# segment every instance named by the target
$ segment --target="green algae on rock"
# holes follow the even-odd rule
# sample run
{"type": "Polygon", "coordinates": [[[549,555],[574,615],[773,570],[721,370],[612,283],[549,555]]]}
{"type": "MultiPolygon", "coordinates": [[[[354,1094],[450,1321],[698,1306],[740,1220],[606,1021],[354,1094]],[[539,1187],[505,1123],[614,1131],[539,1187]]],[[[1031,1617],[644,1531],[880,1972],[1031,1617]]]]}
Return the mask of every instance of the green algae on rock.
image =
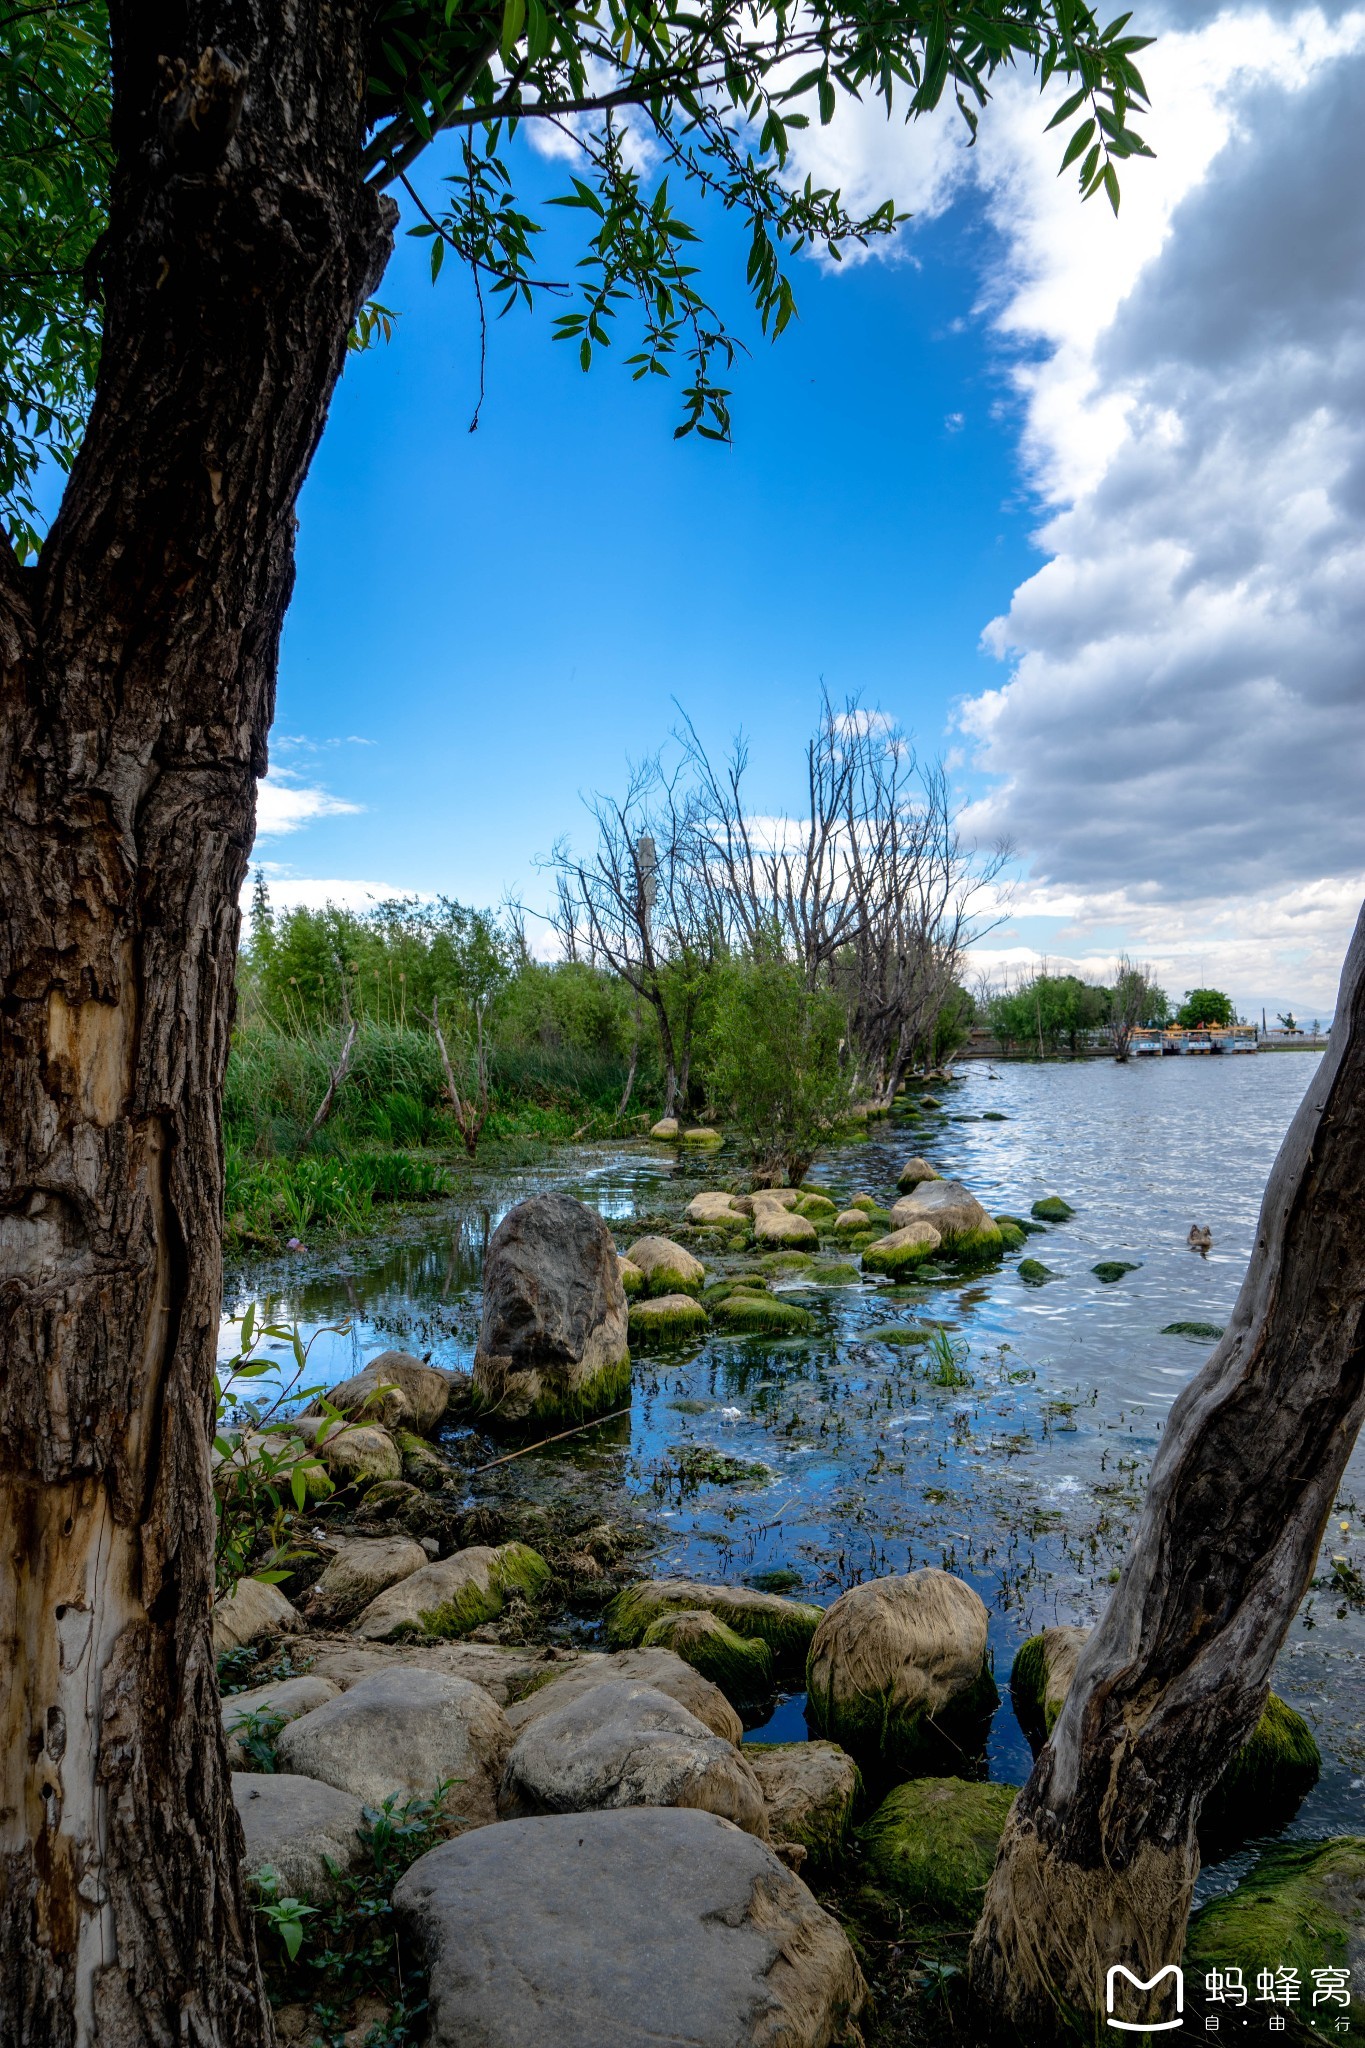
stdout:
{"type": "Polygon", "coordinates": [[[1305,1717],[1271,1692],[1259,1722],[1203,1801],[1198,1830],[1202,1856],[1211,1861],[1253,1835],[1266,1834],[1289,1821],[1321,1774],[1321,1752],[1305,1717]]]}
{"type": "Polygon", "coordinates": [[[1020,1261],[1016,1270],[1021,1281],[1026,1285],[1039,1286],[1063,1277],[1033,1257],[1020,1261]]]}
{"type": "Polygon", "coordinates": [[[943,1570],[925,1568],[905,1575],[865,1582],[848,1590],[828,1608],[813,1638],[807,1661],[807,1716],[814,1730],[847,1748],[871,1783],[921,1773],[973,1754],[982,1745],[989,1717],[999,1699],[990,1667],[987,1610],[976,1591],[943,1570]]]}
{"type": "Polygon", "coordinates": [[[839,1862],[862,1783],[855,1762],[837,1744],[814,1740],[805,1742],[777,1743],[745,1742],[742,1753],[763,1789],[770,1834],[774,1842],[794,1842],[805,1848],[812,1870],[828,1870],[839,1862]]]}
{"type": "Polygon", "coordinates": [[[1097,1263],[1090,1271],[1105,1284],[1112,1284],[1122,1279],[1126,1274],[1140,1269],[1140,1263],[1115,1260],[1108,1260],[1097,1263]]]}
{"type": "Polygon", "coordinates": [[[1178,1321],[1162,1327],[1161,1335],[1179,1335],[1211,1342],[1222,1338],[1224,1331],[1223,1327],[1200,1321],[1178,1321]]]}
{"type": "Polygon", "coordinates": [[[635,1264],[623,1255],[619,1255],[619,1272],[623,1290],[628,1300],[642,1294],[645,1284],[645,1276],[635,1264]]]}
{"type": "Polygon", "coordinates": [[[872,1882],[899,1905],[965,1930],[976,1922],[1008,1815],[1018,1791],[1017,1786],[932,1777],[903,1783],[892,1790],[857,1835],[872,1882]]]}
{"type": "Polygon", "coordinates": [[[778,1299],[766,1292],[735,1290],[713,1304],[711,1313],[717,1330],[741,1334],[763,1334],[786,1335],[804,1333],[813,1328],[813,1319],[809,1312],[792,1303],[778,1299]]]}
{"type": "Polygon", "coordinates": [[[1016,1654],[1010,1676],[1011,1701],[1022,1730],[1036,1754],[1051,1733],[1075,1673],[1080,1651],[1089,1635],[1089,1629],[1070,1625],[1057,1625],[1027,1639],[1016,1654]]]}
{"type": "Polygon", "coordinates": [[[883,1273],[898,1277],[923,1265],[940,1249],[941,1239],[938,1230],[928,1221],[915,1221],[874,1240],[862,1253],[863,1270],[883,1273]]]}
{"type": "Polygon", "coordinates": [[[705,1280],[705,1266],[693,1254],[669,1238],[657,1235],[648,1235],[639,1239],[626,1250],[625,1259],[643,1273],[646,1292],[654,1297],[699,1292],[705,1280]]]}
{"type": "Polygon", "coordinates": [[[877,1326],[862,1333],[862,1341],[898,1346],[920,1345],[929,1342],[932,1333],[928,1328],[915,1324],[877,1326]]]}
{"type": "Polygon", "coordinates": [[[379,1594],[361,1613],[354,1630],[363,1640],[392,1641],[413,1636],[456,1638],[499,1616],[512,1593],[534,1599],[550,1580],[550,1567],[537,1551],[517,1541],[495,1547],[473,1546],[426,1566],[379,1594]]]}
{"type": "Polygon", "coordinates": [[[630,1303],[629,1334],[631,1342],[637,1345],[678,1342],[702,1334],[708,1326],[708,1315],[701,1303],[688,1294],[676,1293],[630,1303]]]}
{"type": "Polygon", "coordinates": [[[1002,1248],[1006,1250],[1016,1250],[1028,1240],[1024,1227],[1011,1217],[1000,1215],[993,1218],[1001,1235],[1002,1248]]]}
{"type": "Polygon", "coordinates": [[[641,1640],[641,1648],[668,1648],[717,1686],[735,1707],[746,1707],[765,1699],[774,1687],[772,1652],[762,1638],[744,1638],[716,1615],[707,1609],[683,1609],[663,1614],[650,1624],[641,1640]]]}
{"type": "Polygon", "coordinates": [[[1075,1210],[1062,1198],[1056,1195],[1038,1199],[1031,1206],[1031,1217],[1045,1223],[1061,1223],[1074,1216],[1075,1210]]]}
{"type": "MultiPolygon", "coordinates": [[[[1365,1837],[1349,1836],[1316,1841],[1280,1843],[1267,1850],[1233,1892],[1213,1900],[1192,1919],[1187,1936],[1186,1965],[1191,1977],[1202,1981],[1212,1969],[1241,1969],[1246,1986],[1253,1986],[1261,1969],[1296,1971],[1301,1986],[1313,1985],[1313,1970],[1344,1970],[1349,1991],[1351,1967],[1360,1954],[1365,1918],[1365,1837]]],[[[1365,2016],[1365,1985],[1354,1987],[1350,2012],[1356,2022],[1365,2016]]],[[[1313,2038],[1305,2026],[1299,2038],[1313,2038]]]]}
{"type": "Polygon", "coordinates": [[[652,1623],[667,1612],[700,1609],[714,1613],[739,1635],[766,1641],[778,1672],[799,1670],[822,1617],[821,1608],[745,1587],[715,1586],[691,1579],[667,1578],[641,1582],[620,1592],[607,1608],[604,1619],[607,1644],[612,1649],[636,1647],[652,1623]]]}

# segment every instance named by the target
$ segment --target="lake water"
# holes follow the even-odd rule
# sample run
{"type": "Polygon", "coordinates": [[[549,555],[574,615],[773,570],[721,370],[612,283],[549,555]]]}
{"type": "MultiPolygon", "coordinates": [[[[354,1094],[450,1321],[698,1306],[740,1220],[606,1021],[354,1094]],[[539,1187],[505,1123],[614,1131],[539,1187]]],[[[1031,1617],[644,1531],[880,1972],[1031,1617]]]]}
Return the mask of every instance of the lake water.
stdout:
{"type": "MultiPolygon", "coordinates": [[[[882,1124],[818,1161],[810,1184],[891,1200],[902,1161],[916,1151],[972,1188],[991,1211],[1026,1215],[1035,1198],[1060,1193],[1076,1213],[980,1280],[931,1282],[911,1289],[785,1283],[817,1319],[814,1336],[783,1340],[723,1337],[637,1360],[630,1418],[468,1481],[471,1504],[557,1486],[633,1499],[659,1534],[649,1570],[737,1582],[780,1567],[799,1576],[801,1596],[825,1603],[858,1580],[933,1564],[965,1577],[988,1604],[1001,1700],[987,1754],[992,1777],[1022,1781],[1030,1756],[1007,1700],[1010,1662],[1025,1636],[1056,1621],[1092,1622],[1104,1604],[1135,1519],[1149,1461],[1170,1402],[1208,1354],[1209,1341],[1160,1334],[1171,1322],[1225,1323],[1247,1263],[1267,1172],[1319,1055],[1292,1053],[1214,1060],[968,1065],[936,1110],[882,1124]],[[898,1321],[940,1324],[950,1335],[968,1385],[934,1385],[922,1351],[884,1344],[873,1333],[898,1321]],[[692,1444],[764,1466],[761,1482],[679,1489],[675,1452],[692,1444]],[[1015,1273],[1019,1255],[1039,1258],[1059,1277],[1030,1288],[1015,1273]],[[1102,1260],[1129,1261],[1137,1269],[1106,1285],[1090,1269],[1102,1260]],[[1212,1230],[1207,1258],[1186,1248],[1192,1223],[1212,1230]]],[[[468,1198],[403,1227],[396,1242],[231,1271],[226,1313],[238,1317],[248,1302],[315,1337],[308,1377],[331,1383],[390,1345],[467,1367],[476,1345],[483,1247],[502,1213],[535,1186],[559,1185],[598,1207],[628,1245],[633,1217],[677,1211],[694,1190],[736,1170],[727,1152],[698,1163],[648,1144],[560,1152],[547,1167],[474,1181],[468,1198]]],[[[1365,1620],[1324,1592],[1311,1593],[1278,1662],[1275,1688],[1309,1718],[1324,1752],[1324,1773],[1291,1832],[1316,1835],[1365,1829],[1365,1620]]],[[[1361,1561],[1354,1502],[1365,1504],[1365,1454],[1356,1449],[1327,1548],[1361,1561]]],[[[763,1731],[771,1739],[803,1736],[802,1700],[784,1699],[763,1731]]],[[[1245,1856],[1200,1882],[1217,1889],[1245,1866],[1245,1856]]],[[[236,1347],[226,1321],[223,1356],[236,1347]]]]}

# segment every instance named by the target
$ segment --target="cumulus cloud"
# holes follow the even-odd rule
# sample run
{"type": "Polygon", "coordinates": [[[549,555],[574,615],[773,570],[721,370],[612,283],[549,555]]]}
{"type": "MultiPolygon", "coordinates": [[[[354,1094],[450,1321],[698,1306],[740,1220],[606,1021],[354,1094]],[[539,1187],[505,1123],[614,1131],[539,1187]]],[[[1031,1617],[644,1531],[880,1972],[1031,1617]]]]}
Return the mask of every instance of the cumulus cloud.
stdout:
{"type": "Polygon", "coordinates": [[[257,784],[257,840],[286,835],[322,817],[357,813],[364,808],[360,804],[335,796],[320,785],[304,783],[295,773],[280,767],[274,767],[257,784]]]}
{"type": "Polygon", "coordinates": [[[272,907],[277,910],[336,908],[363,913],[386,901],[403,898],[429,902],[435,900],[430,893],[404,888],[398,884],[345,878],[315,878],[297,877],[271,863],[257,863],[242,890],[241,905],[244,915],[248,915],[257,866],[264,875],[272,907]]]}

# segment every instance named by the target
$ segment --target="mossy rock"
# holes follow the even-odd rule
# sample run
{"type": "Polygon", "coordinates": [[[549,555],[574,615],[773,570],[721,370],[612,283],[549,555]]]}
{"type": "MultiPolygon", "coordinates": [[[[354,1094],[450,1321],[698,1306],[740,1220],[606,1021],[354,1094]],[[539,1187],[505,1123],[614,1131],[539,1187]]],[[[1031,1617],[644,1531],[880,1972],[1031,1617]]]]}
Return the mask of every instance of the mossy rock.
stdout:
{"type": "Polygon", "coordinates": [[[1224,1327],[1200,1321],[1177,1321],[1162,1328],[1160,1335],[1179,1335],[1210,1342],[1221,1339],[1224,1334],[1224,1327]]]}
{"type": "Polygon", "coordinates": [[[1036,1234],[1045,1234],[1045,1226],[1034,1220],[1009,1213],[1003,1213],[993,1218],[1002,1231],[1008,1226],[1027,1235],[1036,1234]]]}
{"type": "Polygon", "coordinates": [[[705,1282],[705,1265],[674,1239],[658,1234],[649,1234],[639,1238],[629,1247],[625,1256],[643,1275],[645,1293],[654,1297],[682,1294],[699,1294],[705,1282]]]}
{"type": "Polygon", "coordinates": [[[729,1627],[719,1616],[705,1609],[683,1609],[663,1614],[644,1631],[641,1647],[663,1647],[674,1652],[716,1686],[736,1708],[750,1706],[767,1698],[774,1686],[772,1653],[767,1643],[760,1638],[745,1638],[729,1627]]]}
{"type": "Polygon", "coordinates": [[[1027,1235],[1024,1229],[1008,1217],[996,1217],[994,1220],[1000,1233],[1002,1248],[1007,1251],[1020,1248],[1027,1240],[1027,1235]]]}
{"type": "Polygon", "coordinates": [[[687,1398],[670,1400],[666,1405],[670,1411],[692,1416],[697,1416],[710,1412],[713,1404],[706,1401],[687,1398]]]}
{"type": "Polygon", "coordinates": [[[933,1259],[941,1244],[939,1233],[930,1225],[920,1225],[894,1231],[870,1244],[862,1254],[864,1271],[884,1273],[896,1278],[913,1271],[933,1259]]]}
{"type": "Polygon", "coordinates": [[[777,1274],[803,1272],[813,1268],[816,1262],[811,1254],[796,1250],[770,1252],[761,1258],[760,1265],[764,1272],[777,1274]]]}
{"type": "Polygon", "coordinates": [[[475,1547],[421,1569],[384,1591],[364,1609],[354,1626],[360,1638],[374,1642],[406,1639],[458,1639],[502,1614],[508,1598],[516,1594],[533,1601],[551,1581],[551,1568],[542,1556],[525,1544],[513,1541],[490,1549],[475,1547]]]}
{"type": "Polygon", "coordinates": [[[1031,1214],[1034,1219],[1046,1223],[1061,1223],[1074,1216],[1075,1210],[1060,1196],[1049,1196],[1035,1201],[1031,1207],[1031,1214]]]}
{"type": "Polygon", "coordinates": [[[1206,1861],[1215,1861],[1251,1836],[1267,1834],[1288,1822],[1320,1776],[1322,1754],[1306,1719],[1272,1692],[1257,1726],[1204,1800],[1199,1822],[1200,1851],[1206,1861]]]}
{"type": "Polygon", "coordinates": [[[861,1209],[878,1218],[883,1214],[887,1213],[874,1197],[868,1194],[863,1194],[851,1197],[846,1207],[850,1209],[861,1209]]]}
{"type": "Polygon", "coordinates": [[[873,1245],[886,1233],[883,1227],[878,1226],[856,1233],[848,1242],[847,1248],[855,1253],[862,1254],[873,1245]]]}
{"type": "Polygon", "coordinates": [[[835,1744],[816,1740],[786,1743],[745,1742],[741,1753],[762,1786],[771,1837],[775,1842],[795,1842],[805,1848],[812,1870],[830,1870],[841,1860],[850,1823],[861,1792],[861,1777],[853,1760],[835,1744]]]}
{"type": "Polygon", "coordinates": [[[607,1608],[604,1619],[608,1646],[613,1649],[636,1647],[655,1620],[670,1612],[699,1609],[711,1612],[742,1637],[762,1639],[771,1651],[776,1672],[799,1672],[822,1615],[821,1608],[748,1588],[715,1586],[689,1579],[669,1578],[641,1582],[620,1592],[607,1608]]]}
{"type": "Polygon", "coordinates": [[[824,1265],[818,1264],[811,1269],[807,1277],[812,1285],[827,1287],[841,1287],[858,1284],[862,1277],[860,1269],[846,1262],[837,1262],[824,1265]]]}
{"type": "Polygon", "coordinates": [[[403,1478],[426,1491],[437,1490],[444,1486],[451,1469],[443,1458],[425,1439],[411,1432],[400,1430],[394,1432],[394,1440],[402,1460],[403,1478]]]}
{"type": "Polygon", "coordinates": [[[682,1143],[688,1147],[717,1149],[725,1143],[723,1133],[712,1128],[697,1126],[685,1129],[679,1134],[682,1143]]]}
{"type": "Polygon", "coordinates": [[[1016,1654],[1010,1674],[1011,1703],[1021,1727],[1035,1754],[1050,1736],[1075,1673],[1080,1654],[1090,1630],[1066,1624],[1051,1627],[1027,1639],[1016,1654]]]}
{"type": "MultiPolygon", "coordinates": [[[[596,1416],[604,1416],[629,1403],[631,1387],[631,1362],[628,1354],[609,1362],[562,1391],[550,1384],[547,1376],[541,1376],[539,1389],[531,1405],[508,1427],[523,1435],[533,1435],[557,1427],[567,1428],[596,1416]]],[[[496,1400],[487,1395],[475,1383],[468,1400],[468,1412],[474,1419],[486,1412],[495,1427],[504,1425],[496,1400]]],[[[630,1313],[633,1317],[636,1304],[631,1305],[630,1313]]]]}
{"type": "Polygon", "coordinates": [[[736,1291],[713,1305],[712,1316],[717,1330],[741,1334],[795,1335],[805,1333],[813,1327],[813,1319],[809,1312],[789,1302],[778,1299],[767,1293],[736,1291]]]}
{"type": "Polygon", "coordinates": [[[700,1302],[687,1295],[674,1294],[631,1303],[629,1311],[629,1337],[632,1345],[676,1343],[702,1335],[708,1326],[707,1312],[700,1302]]]}
{"type": "Polygon", "coordinates": [[[1063,1277],[1036,1259],[1029,1258],[1021,1261],[1016,1269],[1019,1277],[1024,1284],[1030,1286],[1041,1286],[1063,1277]]]}
{"type": "Polygon", "coordinates": [[[805,1191],[795,1205],[795,1213],[819,1225],[827,1220],[831,1222],[838,1212],[837,1205],[827,1197],[814,1191],[805,1191]]]}
{"type": "Polygon", "coordinates": [[[929,1329],[917,1324],[878,1326],[863,1333],[863,1341],[874,1342],[895,1346],[912,1346],[924,1344],[930,1340],[932,1333],[929,1329]]]}
{"type": "Polygon", "coordinates": [[[623,1290],[628,1300],[637,1297],[644,1291],[645,1277],[641,1270],[628,1259],[618,1254],[618,1268],[623,1290]]]}
{"type": "Polygon", "coordinates": [[[805,1583],[800,1572],[789,1567],[773,1567],[750,1575],[749,1583],[755,1590],[775,1594],[787,1594],[798,1590],[805,1583]]]}
{"type": "MultiPolygon", "coordinates": [[[[1189,1978],[1200,1984],[1212,1969],[1239,1968],[1252,1996],[1259,1972],[1266,1968],[1296,1970],[1306,2005],[1316,1968],[1350,1971],[1360,1952],[1365,1919],[1365,1837],[1349,1836],[1316,1841],[1279,1843],[1267,1851],[1232,1893],[1214,1899],[1190,1922],[1185,1962],[1189,1978]]],[[[1357,2025],[1365,2016],[1365,1984],[1358,1973],[1342,1987],[1352,1991],[1351,2018],[1357,2025]]],[[[1291,2028],[1298,2024],[1300,2040],[1320,2038],[1325,2029],[1310,2029],[1291,2008],[1291,2028]]]]}
{"type": "Polygon", "coordinates": [[[966,1931],[976,1923],[1006,1821],[1018,1790],[1016,1786],[944,1778],[917,1779],[895,1787],[857,1834],[869,1876],[883,1893],[914,1912],[966,1931]]]}
{"type": "Polygon", "coordinates": [[[942,1107],[941,1101],[930,1094],[924,1094],[919,1099],[919,1104],[922,1109],[938,1109],[942,1107]]]}
{"type": "Polygon", "coordinates": [[[1129,1273],[1140,1269],[1140,1263],[1112,1260],[1098,1262],[1091,1270],[1092,1274],[1106,1284],[1116,1283],[1129,1273]]]}
{"type": "Polygon", "coordinates": [[[986,1121],[1006,1121],[1010,1120],[1006,1113],[995,1111],[988,1111],[981,1113],[981,1120],[986,1121]]]}
{"type": "Polygon", "coordinates": [[[735,1292],[760,1293],[771,1293],[770,1283],[763,1276],[755,1274],[741,1274],[716,1280],[705,1287],[701,1297],[703,1303],[709,1308],[735,1292]]]}

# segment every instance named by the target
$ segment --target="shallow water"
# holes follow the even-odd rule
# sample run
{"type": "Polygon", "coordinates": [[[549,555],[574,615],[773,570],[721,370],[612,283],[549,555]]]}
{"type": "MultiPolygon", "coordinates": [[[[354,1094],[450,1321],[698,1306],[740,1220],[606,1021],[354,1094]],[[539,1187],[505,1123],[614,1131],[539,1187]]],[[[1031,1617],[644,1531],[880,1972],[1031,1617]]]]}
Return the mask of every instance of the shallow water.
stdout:
{"type": "MultiPolygon", "coordinates": [[[[1007,1676],[1018,1643],[1043,1625],[1096,1618],[1124,1552],[1168,1405],[1207,1355],[1209,1342],[1159,1334],[1172,1321],[1225,1323],[1246,1266],[1267,1172],[1318,1056],[1290,1053],[1252,1058],[968,1066],[936,1111],[874,1127],[872,1138],[833,1149],[809,1178],[840,1193],[893,1197],[900,1164],[913,1151],[966,1182],[992,1210],[1026,1215],[1035,1198],[1061,1193],[1077,1213],[1026,1246],[1059,1277],[1038,1288],[1019,1281],[1016,1255],[977,1281],[934,1281],[912,1289],[785,1282],[817,1318],[814,1336],[783,1340],[715,1336],[668,1354],[638,1357],[630,1419],[470,1482],[470,1501],[562,1479],[632,1495],[654,1520],[660,1539],[650,1570],[740,1581],[779,1567],[799,1573],[801,1594],[824,1604],[858,1580],[932,1563],[964,1576],[986,1600],[1002,1701],[989,1738],[989,1774],[1013,1782],[1027,1774],[1029,1752],[1008,1703],[1007,1676]],[[668,1474],[670,1451],[691,1443],[764,1465],[765,1481],[681,1491],[668,1474]],[[896,1321],[940,1324],[951,1334],[969,1385],[934,1385],[922,1349],[887,1346],[869,1334],[896,1321]],[[1107,1285],[1089,1269],[1102,1260],[1130,1260],[1138,1269],[1107,1285]],[[1196,1222],[1214,1235],[1206,1259],[1184,1242],[1196,1222]]],[[[329,1384],[391,1344],[468,1366],[475,1345],[483,1248],[501,1213],[535,1186],[560,1185],[599,1207],[628,1245],[633,1216],[678,1209],[696,1187],[736,1169],[727,1153],[698,1163],[646,1145],[560,1153],[548,1168],[489,1179],[475,1199],[404,1227],[399,1242],[229,1274],[229,1315],[252,1301],[313,1339],[308,1378],[329,1384]]],[[[1276,1667],[1275,1688],[1309,1717],[1324,1752],[1324,1775],[1290,1831],[1312,1836],[1365,1828],[1365,1622],[1323,1591],[1310,1595],[1276,1667]]],[[[1358,1448],[1349,1468],[1328,1549],[1359,1560],[1354,1501],[1365,1503],[1365,1454],[1358,1448]]],[[[762,1733],[777,1740],[804,1734],[800,1698],[783,1700],[762,1733]]],[[[1235,1875],[1244,1858],[1201,1881],[1215,1889],[1235,1875]]]]}

